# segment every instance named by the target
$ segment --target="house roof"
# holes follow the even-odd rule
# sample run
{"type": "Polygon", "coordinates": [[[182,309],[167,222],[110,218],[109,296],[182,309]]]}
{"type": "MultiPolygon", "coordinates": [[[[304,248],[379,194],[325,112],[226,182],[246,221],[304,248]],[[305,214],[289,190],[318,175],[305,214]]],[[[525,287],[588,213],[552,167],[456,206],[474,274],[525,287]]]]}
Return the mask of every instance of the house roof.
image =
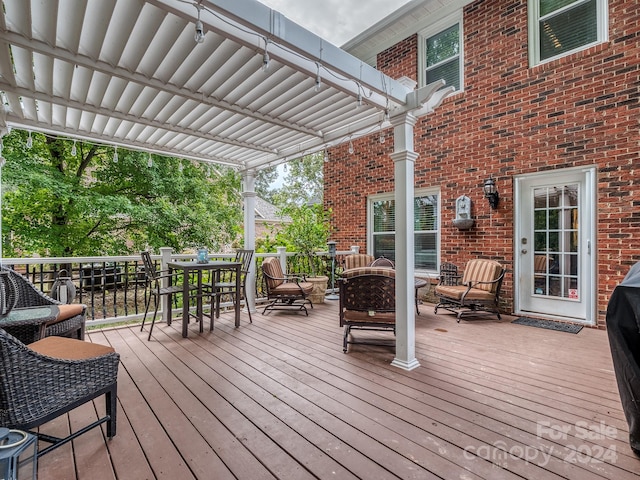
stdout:
{"type": "Polygon", "coordinates": [[[474,0],[412,0],[397,10],[381,20],[343,45],[343,49],[363,61],[371,65],[376,65],[376,55],[421,30],[437,23],[465,6],[474,0]]]}
{"type": "Polygon", "coordinates": [[[386,113],[410,108],[412,88],[385,75],[255,0],[68,0],[33,2],[21,0],[4,0],[0,18],[0,95],[5,108],[0,117],[0,128],[15,127],[133,149],[234,166],[242,170],[272,166],[376,130],[385,121],[386,113]],[[201,44],[194,39],[198,17],[206,33],[201,44]],[[262,71],[268,55],[268,71],[262,71]],[[320,79],[320,91],[313,90],[320,79]]]}

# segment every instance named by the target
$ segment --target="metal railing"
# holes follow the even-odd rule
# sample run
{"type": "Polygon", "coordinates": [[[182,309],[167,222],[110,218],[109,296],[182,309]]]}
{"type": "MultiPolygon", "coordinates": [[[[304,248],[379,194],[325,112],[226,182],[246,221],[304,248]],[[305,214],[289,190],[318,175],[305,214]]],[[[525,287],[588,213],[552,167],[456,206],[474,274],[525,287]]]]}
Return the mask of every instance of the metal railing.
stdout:
{"type": "MultiPolygon", "coordinates": [[[[65,257],[31,258],[10,258],[2,259],[2,264],[12,268],[24,275],[42,291],[47,294],[51,292],[53,285],[61,270],[66,270],[66,276],[70,277],[76,287],[76,297],[73,303],[81,303],[87,305],[87,327],[109,324],[139,321],[143,318],[150,287],[140,255],[125,256],[65,257]]],[[[332,264],[328,252],[317,252],[311,260],[281,247],[276,253],[258,254],[254,256],[253,270],[255,277],[255,287],[253,298],[260,304],[265,298],[261,266],[264,257],[279,256],[285,271],[321,275],[328,276],[330,289],[332,264]]],[[[165,270],[167,261],[178,260],[194,260],[197,254],[177,254],[164,247],[160,255],[152,255],[153,260],[159,270],[165,270]]],[[[337,252],[335,266],[335,278],[338,278],[344,256],[358,251],[358,247],[352,247],[352,250],[337,252]]],[[[209,259],[218,260],[234,258],[234,254],[211,253],[209,259]]],[[[175,296],[171,310],[178,312],[182,305],[181,296],[175,296]]],[[[165,316],[162,307],[158,313],[165,316]]],[[[202,281],[210,281],[205,277],[202,281]]]]}

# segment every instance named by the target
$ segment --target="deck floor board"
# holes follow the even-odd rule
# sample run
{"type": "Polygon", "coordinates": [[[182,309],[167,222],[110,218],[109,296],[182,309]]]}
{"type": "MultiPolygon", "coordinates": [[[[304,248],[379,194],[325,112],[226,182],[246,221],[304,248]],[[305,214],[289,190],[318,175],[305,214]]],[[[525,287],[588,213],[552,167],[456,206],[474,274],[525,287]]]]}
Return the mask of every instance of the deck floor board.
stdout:
{"type": "MultiPolygon", "coordinates": [[[[199,334],[194,323],[187,339],[181,337],[181,322],[156,325],[151,343],[137,326],[91,331],[88,340],[113,346],[121,355],[118,391],[118,435],[107,442],[103,426],[40,459],[39,478],[47,480],[70,479],[288,479],[522,479],[619,480],[639,478],[640,463],[627,444],[628,432],[617,390],[606,332],[584,328],[578,335],[510,324],[510,318],[457,322],[451,314],[433,314],[432,306],[423,304],[416,320],[416,354],[421,366],[409,372],[391,366],[393,346],[350,345],[348,354],[342,353],[342,333],[337,320],[337,302],[328,301],[310,310],[309,316],[280,312],[253,315],[252,325],[243,314],[241,328],[234,328],[232,315],[224,312],[213,331],[199,334]]],[[[104,411],[102,399],[42,427],[48,433],[75,430],[104,411]]],[[[390,333],[356,332],[357,336],[393,337],[390,333]]]]}

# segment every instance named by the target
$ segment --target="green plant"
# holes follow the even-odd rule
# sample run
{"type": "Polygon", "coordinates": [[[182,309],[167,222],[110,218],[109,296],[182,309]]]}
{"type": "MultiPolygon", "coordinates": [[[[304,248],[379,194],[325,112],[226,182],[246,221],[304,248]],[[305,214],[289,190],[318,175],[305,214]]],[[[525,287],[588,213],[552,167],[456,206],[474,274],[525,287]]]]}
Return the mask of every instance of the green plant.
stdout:
{"type": "Polygon", "coordinates": [[[316,276],[316,271],[315,252],[321,250],[325,250],[331,231],[331,226],[329,221],[330,211],[325,211],[321,204],[315,205],[291,206],[282,209],[281,214],[286,215],[291,219],[290,223],[286,224],[280,233],[279,238],[287,243],[284,246],[296,252],[305,259],[311,271],[311,275],[316,276]]]}

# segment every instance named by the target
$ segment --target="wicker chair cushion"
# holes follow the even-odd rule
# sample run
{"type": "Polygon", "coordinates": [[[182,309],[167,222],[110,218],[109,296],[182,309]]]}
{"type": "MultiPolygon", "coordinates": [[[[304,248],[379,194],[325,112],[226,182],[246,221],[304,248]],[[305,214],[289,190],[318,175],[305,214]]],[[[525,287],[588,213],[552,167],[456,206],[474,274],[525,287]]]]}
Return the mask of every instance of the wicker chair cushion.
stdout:
{"type": "Polygon", "coordinates": [[[104,355],[110,354],[116,351],[111,347],[70,338],[51,336],[28,345],[30,349],[36,352],[49,357],[68,360],[80,360],[98,357],[104,355]]]}
{"type": "Polygon", "coordinates": [[[83,313],[85,306],[82,304],[64,304],[58,306],[59,312],[58,316],[56,318],[57,321],[67,320],[77,315],[81,315],[83,313]]]}
{"type": "MultiPolygon", "coordinates": [[[[438,295],[453,299],[460,300],[463,294],[467,291],[468,287],[463,285],[437,285],[434,292],[438,295]]],[[[471,288],[465,296],[465,300],[476,300],[491,301],[495,298],[495,294],[486,290],[478,288],[471,288]]]]}
{"type": "Polygon", "coordinates": [[[283,283],[275,287],[270,290],[271,294],[276,295],[295,296],[301,294],[301,289],[307,295],[311,294],[313,290],[313,284],[309,282],[300,282],[297,284],[293,282],[286,282],[288,283],[283,283]]]}
{"type": "Polygon", "coordinates": [[[374,261],[374,257],[372,255],[364,254],[352,254],[345,257],[345,270],[350,269],[361,267],[366,267],[370,265],[374,261]]]}
{"type": "Polygon", "coordinates": [[[284,276],[280,262],[278,258],[274,257],[268,257],[262,262],[263,270],[268,276],[266,280],[270,289],[274,289],[280,285],[284,283],[284,276]]]}
{"type": "Polygon", "coordinates": [[[364,267],[358,267],[344,270],[342,274],[342,278],[351,278],[362,275],[379,275],[392,278],[395,278],[395,270],[388,267],[372,267],[366,266],[364,267]]]}
{"type": "MultiPolygon", "coordinates": [[[[468,262],[465,268],[462,281],[463,284],[467,284],[470,282],[493,282],[499,277],[502,272],[502,265],[496,261],[481,259],[473,259],[468,262]]],[[[495,294],[497,286],[497,283],[484,283],[473,287],[479,289],[495,294]]],[[[464,298],[472,298],[468,296],[464,298]]]]}

